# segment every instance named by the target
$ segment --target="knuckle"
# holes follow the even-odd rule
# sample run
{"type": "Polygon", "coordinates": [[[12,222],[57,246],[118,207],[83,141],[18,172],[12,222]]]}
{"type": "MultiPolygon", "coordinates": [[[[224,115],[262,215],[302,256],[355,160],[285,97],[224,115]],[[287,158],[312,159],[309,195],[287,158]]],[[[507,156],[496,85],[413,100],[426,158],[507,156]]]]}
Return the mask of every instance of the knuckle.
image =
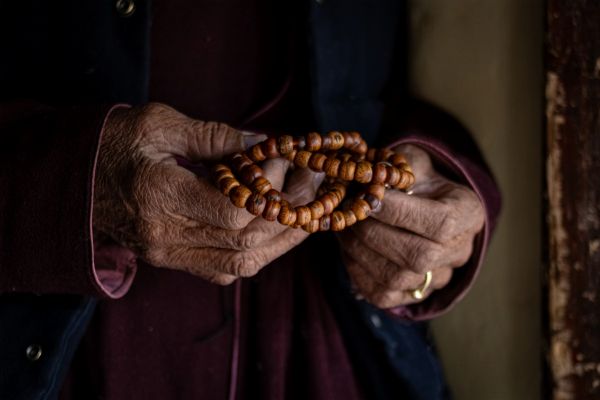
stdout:
{"type": "Polygon", "coordinates": [[[257,247],[260,243],[260,235],[255,232],[249,232],[247,233],[243,233],[238,236],[237,245],[240,250],[244,251],[251,250],[257,247]]]}
{"type": "Polygon", "coordinates": [[[446,206],[446,210],[444,212],[444,218],[441,219],[439,226],[437,230],[436,239],[440,242],[444,243],[448,242],[453,239],[456,235],[457,229],[459,225],[459,217],[456,211],[446,206]]]}
{"type": "Polygon", "coordinates": [[[242,253],[236,253],[229,261],[228,270],[231,271],[231,274],[237,277],[250,277],[256,275],[260,269],[260,265],[255,261],[253,257],[250,257],[246,254],[242,253]]]}
{"type": "Polygon", "coordinates": [[[226,286],[230,285],[236,281],[236,277],[231,275],[219,274],[208,279],[210,282],[221,286],[226,286]]]}
{"type": "Polygon", "coordinates": [[[411,269],[415,272],[419,274],[423,274],[430,270],[434,268],[437,261],[438,256],[439,252],[433,245],[427,244],[422,243],[422,244],[415,246],[412,255],[411,269]]]}
{"type": "Polygon", "coordinates": [[[390,292],[386,291],[380,291],[372,296],[372,304],[381,309],[389,308],[393,307],[393,297],[390,292]]]}

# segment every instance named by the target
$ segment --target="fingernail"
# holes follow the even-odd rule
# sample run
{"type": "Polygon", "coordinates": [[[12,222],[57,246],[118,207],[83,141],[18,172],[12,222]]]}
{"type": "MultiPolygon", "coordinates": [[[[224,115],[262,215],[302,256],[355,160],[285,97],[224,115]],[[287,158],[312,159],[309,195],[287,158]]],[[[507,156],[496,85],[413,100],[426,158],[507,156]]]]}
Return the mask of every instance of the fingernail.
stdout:
{"type": "Polygon", "coordinates": [[[251,132],[241,132],[244,137],[244,144],[246,148],[248,148],[254,145],[264,141],[268,138],[266,135],[262,134],[255,134],[251,132]]]}

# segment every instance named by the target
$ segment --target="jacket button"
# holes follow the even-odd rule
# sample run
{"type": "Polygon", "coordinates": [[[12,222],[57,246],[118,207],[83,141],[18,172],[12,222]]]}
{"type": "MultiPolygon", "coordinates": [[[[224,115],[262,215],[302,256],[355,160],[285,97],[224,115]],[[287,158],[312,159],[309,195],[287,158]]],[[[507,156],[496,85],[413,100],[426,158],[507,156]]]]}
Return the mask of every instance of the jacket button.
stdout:
{"type": "Polygon", "coordinates": [[[134,0],[117,0],[115,4],[115,7],[118,14],[123,17],[128,17],[132,15],[135,11],[136,8],[134,0]]]}
{"type": "Polygon", "coordinates": [[[40,345],[34,344],[30,344],[26,349],[26,357],[31,361],[36,361],[40,359],[42,355],[42,348],[40,345]]]}

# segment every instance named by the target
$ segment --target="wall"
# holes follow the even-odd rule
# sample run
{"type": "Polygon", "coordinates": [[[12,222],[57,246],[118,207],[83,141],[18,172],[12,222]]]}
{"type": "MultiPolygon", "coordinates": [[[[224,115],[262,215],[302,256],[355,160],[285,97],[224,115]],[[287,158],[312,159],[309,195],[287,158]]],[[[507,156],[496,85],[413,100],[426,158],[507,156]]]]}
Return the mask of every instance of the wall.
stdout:
{"type": "Polygon", "coordinates": [[[503,192],[504,204],[502,218],[492,243],[483,271],[468,297],[454,310],[434,323],[434,330],[450,383],[456,399],[499,400],[540,399],[541,336],[540,305],[541,262],[540,255],[541,213],[543,90],[543,6],[541,0],[412,0],[412,85],[415,93],[447,109],[460,118],[474,134],[495,173],[503,192]]]}

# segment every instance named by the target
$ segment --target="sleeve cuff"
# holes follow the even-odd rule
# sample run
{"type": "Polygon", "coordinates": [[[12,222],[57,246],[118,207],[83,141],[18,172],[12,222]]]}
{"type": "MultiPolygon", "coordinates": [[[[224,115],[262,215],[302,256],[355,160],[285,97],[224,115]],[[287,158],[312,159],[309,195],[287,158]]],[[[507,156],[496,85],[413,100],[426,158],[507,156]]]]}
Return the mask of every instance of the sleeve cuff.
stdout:
{"type": "MultiPolygon", "coordinates": [[[[136,255],[130,250],[109,239],[93,233],[93,205],[96,171],[98,156],[100,145],[98,145],[95,157],[92,180],[92,203],[90,206],[90,236],[93,240],[92,251],[92,260],[91,269],[93,277],[94,285],[101,295],[113,299],[117,299],[123,297],[128,291],[131,286],[137,270],[136,255]]],[[[102,125],[98,143],[101,143],[102,138],[107,119],[113,110],[120,108],[129,108],[129,106],[124,104],[117,104],[108,111],[102,125]]]]}

